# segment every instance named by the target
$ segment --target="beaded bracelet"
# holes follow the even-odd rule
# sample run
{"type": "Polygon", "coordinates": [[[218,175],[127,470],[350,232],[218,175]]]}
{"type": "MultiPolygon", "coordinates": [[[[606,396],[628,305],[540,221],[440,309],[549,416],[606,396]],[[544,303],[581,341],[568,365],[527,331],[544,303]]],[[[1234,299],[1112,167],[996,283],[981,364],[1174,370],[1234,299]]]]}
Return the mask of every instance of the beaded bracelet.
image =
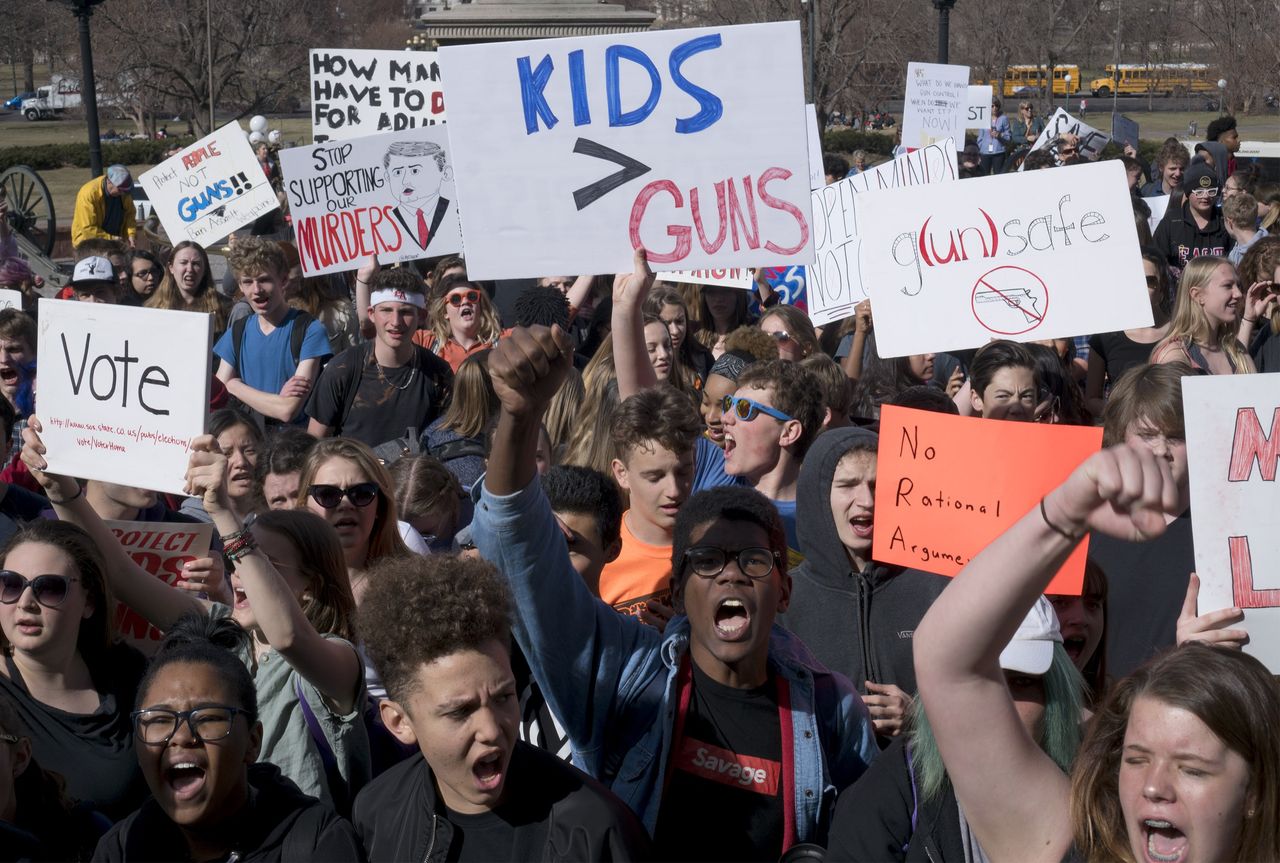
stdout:
{"type": "Polygon", "coordinates": [[[223,556],[233,564],[257,549],[256,540],[250,528],[246,527],[227,535],[223,539],[223,556]]]}

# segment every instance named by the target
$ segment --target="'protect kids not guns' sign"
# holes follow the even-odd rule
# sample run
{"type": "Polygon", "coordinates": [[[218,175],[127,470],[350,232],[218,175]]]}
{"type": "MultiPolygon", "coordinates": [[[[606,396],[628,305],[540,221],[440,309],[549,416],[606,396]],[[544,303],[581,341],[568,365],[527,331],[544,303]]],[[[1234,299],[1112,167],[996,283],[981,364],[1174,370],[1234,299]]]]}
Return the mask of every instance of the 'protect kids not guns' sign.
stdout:
{"type": "Polygon", "coordinates": [[[209,398],[212,316],[201,313],[40,299],[38,349],[42,354],[36,404],[50,471],[60,474],[123,484],[144,489],[183,494],[191,442],[204,432],[209,398]]]}
{"type": "Polygon", "coordinates": [[[449,47],[440,49],[469,275],[483,279],[527,277],[560,272],[629,272],[634,249],[644,247],[654,270],[810,263],[812,254],[809,207],[809,164],[798,23],[792,22],[449,47]]]}
{"type": "Polygon", "coordinates": [[[375,254],[383,265],[462,251],[446,125],[440,125],[288,149],[279,154],[304,274],[310,276],[353,269],[375,254]]]}
{"type": "Polygon", "coordinates": [[[280,205],[238,122],[232,122],[186,148],[157,166],[140,175],[139,179],[172,243],[188,240],[207,247],[280,205]]]}
{"type": "Polygon", "coordinates": [[[445,114],[440,68],[435,52],[341,49],[312,49],[309,58],[313,141],[338,140],[390,131],[403,131],[444,122],[445,114]]]}

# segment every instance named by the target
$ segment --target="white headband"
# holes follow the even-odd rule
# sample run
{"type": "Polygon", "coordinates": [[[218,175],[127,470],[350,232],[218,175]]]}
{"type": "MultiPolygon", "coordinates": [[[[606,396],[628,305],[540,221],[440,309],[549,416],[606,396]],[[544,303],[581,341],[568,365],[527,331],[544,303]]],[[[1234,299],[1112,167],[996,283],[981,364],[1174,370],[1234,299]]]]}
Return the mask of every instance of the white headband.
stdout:
{"type": "Polygon", "coordinates": [[[394,301],[413,305],[420,309],[426,309],[425,295],[417,292],[408,292],[398,289],[381,289],[371,294],[370,307],[376,306],[384,302],[394,301]]]}

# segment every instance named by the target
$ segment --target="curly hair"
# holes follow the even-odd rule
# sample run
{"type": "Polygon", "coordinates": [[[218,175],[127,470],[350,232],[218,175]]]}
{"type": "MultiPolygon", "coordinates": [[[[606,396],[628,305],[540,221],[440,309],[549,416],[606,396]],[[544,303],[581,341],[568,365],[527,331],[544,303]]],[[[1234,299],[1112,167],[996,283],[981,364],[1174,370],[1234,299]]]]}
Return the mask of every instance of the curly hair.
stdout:
{"type": "Polygon", "coordinates": [[[812,372],[798,364],[779,360],[771,360],[766,362],[756,363],[744,370],[737,380],[738,390],[748,387],[768,389],[771,393],[773,407],[800,422],[802,431],[795,445],[795,454],[802,458],[823,426],[825,407],[821,383],[812,372]]]}
{"type": "Polygon", "coordinates": [[[230,251],[227,257],[228,264],[237,280],[245,276],[252,276],[267,272],[283,278],[287,275],[290,269],[286,254],[278,243],[258,237],[251,236],[237,239],[236,244],[230,251]]]}
{"type": "Polygon", "coordinates": [[[418,670],[435,660],[464,650],[478,650],[495,640],[509,650],[512,599],[506,582],[493,565],[480,559],[450,555],[416,556],[385,560],[374,568],[359,611],[359,626],[364,635],[366,651],[381,676],[390,697],[404,706],[417,687],[418,670]]]}
{"type": "Polygon", "coordinates": [[[532,286],[517,296],[512,308],[516,326],[526,327],[535,325],[550,326],[557,324],[563,329],[567,329],[569,325],[569,303],[567,297],[558,289],[551,287],[532,286]]]}
{"type": "Polygon", "coordinates": [[[428,300],[427,312],[430,332],[433,336],[431,348],[438,355],[452,338],[452,331],[444,310],[449,293],[460,288],[473,288],[479,296],[476,306],[476,314],[479,324],[476,335],[480,341],[491,345],[496,343],[502,332],[501,323],[491,300],[484,290],[469,280],[465,273],[453,273],[445,276],[433,284],[428,300]]]}
{"type": "Polygon", "coordinates": [[[777,341],[755,326],[745,325],[734,330],[725,337],[724,346],[725,352],[741,352],[749,354],[759,361],[777,360],[779,356],[777,341]]]}
{"type": "Polygon", "coordinates": [[[610,433],[616,457],[625,463],[634,449],[646,443],[653,443],[676,454],[684,454],[693,450],[704,426],[695,408],[686,395],[669,385],[659,385],[639,392],[622,401],[613,417],[610,433]]]}

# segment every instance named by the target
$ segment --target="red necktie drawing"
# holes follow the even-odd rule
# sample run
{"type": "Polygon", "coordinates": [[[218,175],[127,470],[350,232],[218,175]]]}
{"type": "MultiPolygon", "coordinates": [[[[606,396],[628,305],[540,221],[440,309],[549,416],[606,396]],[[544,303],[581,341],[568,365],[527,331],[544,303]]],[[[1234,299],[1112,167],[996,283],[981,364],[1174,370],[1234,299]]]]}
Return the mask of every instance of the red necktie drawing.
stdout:
{"type": "Polygon", "coordinates": [[[430,234],[424,212],[420,207],[417,211],[417,229],[419,244],[424,250],[427,246],[430,234]]]}

